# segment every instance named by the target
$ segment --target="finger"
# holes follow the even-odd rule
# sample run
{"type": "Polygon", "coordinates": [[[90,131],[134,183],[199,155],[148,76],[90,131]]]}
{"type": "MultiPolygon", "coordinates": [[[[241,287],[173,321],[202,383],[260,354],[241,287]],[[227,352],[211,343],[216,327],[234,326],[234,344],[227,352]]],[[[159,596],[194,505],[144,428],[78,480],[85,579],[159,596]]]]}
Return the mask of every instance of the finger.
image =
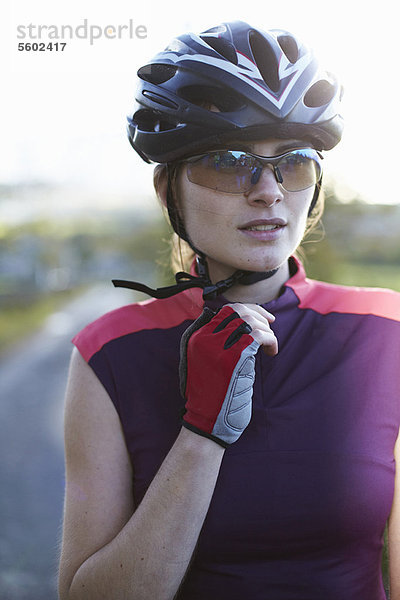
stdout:
{"type": "Polygon", "coordinates": [[[239,314],[235,312],[233,312],[220,322],[217,326],[213,331],[213,333],[216,333],[221,331],[222,330],[233,320],[240,318],[239,314]]]}
{"type": "Polygon", "coordinates": [[[278,342],[276,337],[271,330],[268,331],[256,329],[253,329],[250,335],[262,346],[264,353],[270,356],[275,356],[278,352],[278,342]]]}
{"type": "MultiPolygon", "coordinates": [[[[250,325],[252,329],[259,329],[260,331],[271,332],[270,322],[261,314],[246,307],[243,307],[241,311],[244,314],[240,315],[241,319],[250,325]]],[[[236,311],[233,313],[239,316],[236,311]]]]}
{"type": "Polygon", "coordinates": [[[251,335],[262,347],[265,354],[269,356],[275,356],[278,352],[278,342],[276,337],[269,325],[276,319],[273,315],[260,306],[255,304],[250,304],[232,303],[230,305],[241,318],[252,327],[251,335]]]}
{"type": "Polygon", "coordinates": [[[261,346],[264,353],[268,356],[272,357],[278,354],[279,349],[278,348],[278,343],[276,339],[276,343],[270,346],[264,346],[266,345],[261,346]]]}
{"type": "Polygon", "coordinates": [[[271,313],[266,310],[261,306],[256,304],[251,304],[233,303],[229,304],[240,316],[242,318],[249,314],[256,315],[260,318],[262,318],[269,322],[275,322],[275,316],[271,313]]]}
{"type": "Polygon", "coordinates": [[[262,331],[271,331],[271,323],[267,320],[257,313],[253,312],[245,314],[240,318],[247,323],[254,329],[259,329],[262,331]]]}
{"type": "Polygon", "coordinates": [[[270,312],[268,311],[262,306],[258,304],[250,304],[252,303],[246,305],[250,307],[250,308],[257,312],[269,320],[271,320],[269,319],[275,320],[275,316],[270,312]]]}

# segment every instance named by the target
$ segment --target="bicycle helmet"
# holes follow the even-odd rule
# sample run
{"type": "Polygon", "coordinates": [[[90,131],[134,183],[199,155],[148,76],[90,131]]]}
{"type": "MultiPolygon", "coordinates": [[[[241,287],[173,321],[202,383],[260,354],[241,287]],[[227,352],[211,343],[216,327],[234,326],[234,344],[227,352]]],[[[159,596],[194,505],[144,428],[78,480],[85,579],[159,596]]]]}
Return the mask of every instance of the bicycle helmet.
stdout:
{"type": "MultiPolygon", "coordinates": [[[[340,141],[343,125],[340,109],[342,89],[334,75],[321,70],[311,50],[305,46],[292,34],[283,30],[259,30],[241,21],[220,24],[200,34],[187,33],[176,38],[147,64],[138,70],[139,83],[134,110],[128,117],[128,138],[133,147],[145,162],[167,163],[168,171],[167,206],[172,226],[176,233],[190,245],[197,255],[198,282],[188,274],[177,273],[176,277],[177,285],[157,291],[170,295],[184,289],[198,285],[204,289],[203,296],[207,297],[221,293],[236,283],[247,285],[274,275],[278,269],[262,273],[238,270],[228,279],[212,284],[209,278],[205,255],[195,247],[189,238],[173,201],[172,176],[175,161],[240,139],[252,141],[269,137],[288,138],[300,138],[319,150],[330,150],[340,141]]],[[[118,280],[117,285],[139,289],[157,297],[166,297],[142,285],[118,280]]],[[[317,183],[310,208],[310,214],[316,203],[321,188],[317,183]]]]}
{"type": "Polygon", "coordinates": [[[342,88],[332,74],[321,71],[313,53],[289,32],[281,30],[261,31],[239,20],[215,27],[197,35],[189,33],[176,38],[147,64],[138,70],[139,84],[136,96],[136,105],[128,120],[128,137],[133,147],[145,161],[165,163],[209,149],[232,139],[262,139],[268,137],[298,137],[310,141],[319,151],[333,148],[341,138],[343,123],[339,110],[342,88]],[[219,112],[208,109],[210,105],[217,107],[219,112]]]}

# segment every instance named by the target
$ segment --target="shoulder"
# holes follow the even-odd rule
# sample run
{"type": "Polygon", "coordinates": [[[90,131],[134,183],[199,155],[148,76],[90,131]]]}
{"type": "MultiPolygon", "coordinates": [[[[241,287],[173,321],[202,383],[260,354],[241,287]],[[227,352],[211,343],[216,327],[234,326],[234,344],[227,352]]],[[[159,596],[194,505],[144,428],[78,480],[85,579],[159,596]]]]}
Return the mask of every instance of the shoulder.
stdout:
{"type": "Polygon", "coordinates": [[[74,337],[72,341],[79,351],[83,358],[87,361],[106,344],[111,341],[139,331],[158,329],[168,329],[178,326],[185,321],[196,319],[202,310],[202,302],[201,297],[196,290],[189,290],[173,297],[162,300],[153,299],[127,305],[109,312],[88,325],[74,337]]]}
{"type": "Polygon", "coordinates": [[[349,286],[327,283],[307,278],[292,279],[290,285],[299,299],[299,308],[306,309],[311,309],[321,314],[338,313],[343,313],[361,315],[372,315],[400,322],[400,293],[389,289],[366,287],[349,286]]]}

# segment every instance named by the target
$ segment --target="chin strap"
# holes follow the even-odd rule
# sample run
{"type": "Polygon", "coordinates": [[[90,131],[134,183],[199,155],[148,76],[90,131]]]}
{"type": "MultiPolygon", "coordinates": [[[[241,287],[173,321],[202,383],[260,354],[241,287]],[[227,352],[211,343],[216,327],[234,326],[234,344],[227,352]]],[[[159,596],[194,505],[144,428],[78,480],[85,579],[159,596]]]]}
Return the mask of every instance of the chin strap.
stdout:
{"type": "Polygon", "coordinates": [[[261,273],[239,270],[235,271],[231,276],[214,284],[210,280],[205,256],[196,256],[197,271],[200,276],[194,276],[185,272],[179,272],[175,274],[176,285],[153,289],[139,282],[123,280],[112,280],[113,286],[118,287],[127,288],[145,293],[157,299],[164,299],[170,297],[188,289],[197,287],[203,289],[203,299],[213,299],[227,290],[236,284],[245,285],[250,285],[256,282],[273,276],[278,270],[277,268],[271,271],[261,273]]]}
{"type": "Polygon", "coordinates": [[[131,289],[145,293],[155,298],[162,299],[170,297],[188,289],[197,287],[203,289],[203,298],[213,298],[222,293],[236,283],[237,279],[234,275],[227,279],[213,284],[207,280],[200,277],[197,277],[185,272],[179,272],[175,274],[176,285],[153,289],[139,282],[120,280],[112,280],[113,286],[131,289]]]}

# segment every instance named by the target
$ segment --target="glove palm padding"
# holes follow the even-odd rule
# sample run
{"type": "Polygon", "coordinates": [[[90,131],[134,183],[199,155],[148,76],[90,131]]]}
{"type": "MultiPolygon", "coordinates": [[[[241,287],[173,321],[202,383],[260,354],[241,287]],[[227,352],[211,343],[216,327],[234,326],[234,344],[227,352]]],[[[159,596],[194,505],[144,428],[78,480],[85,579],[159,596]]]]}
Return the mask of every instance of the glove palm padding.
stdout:
{"type": "Polygon", "coordinates": [[[231,307],[226,306],[216,314],[206,307],[200,316],[184,333],[181,340],[180,381],[182,394],[186,400],[186,412],[183,419],[183,425],[199,434],[209,437],[225,447],[237,440],[250,422],[252,410],[252,397],[255,374],[255,355],[260,347],[250,334],[251,328],[231,307]]]}

